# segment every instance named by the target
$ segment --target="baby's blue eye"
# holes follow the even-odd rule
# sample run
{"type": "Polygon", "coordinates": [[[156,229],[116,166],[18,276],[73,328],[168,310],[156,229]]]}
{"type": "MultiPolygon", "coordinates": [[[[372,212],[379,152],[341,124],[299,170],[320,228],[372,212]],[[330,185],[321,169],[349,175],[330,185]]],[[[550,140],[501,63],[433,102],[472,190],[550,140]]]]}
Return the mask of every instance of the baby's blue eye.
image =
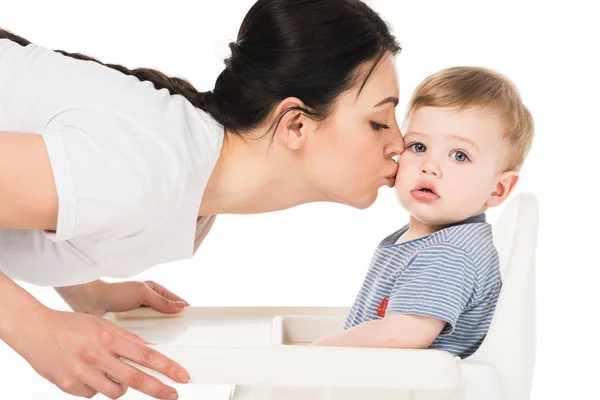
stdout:
{"type": "Polygon", "coordinates": [[[464,162],[469,160],[468,156],[463,152],[461,151],[455,151],[451,153],[451,157],[460,162],[464,162]]]}
{"type": "Polygon", "coordinates": [[[424,144],[420,143],[414,143],[409,146],[409,148],[411,148],[416,152],[424,152],[426,151],[426,147],[424,144]]]}

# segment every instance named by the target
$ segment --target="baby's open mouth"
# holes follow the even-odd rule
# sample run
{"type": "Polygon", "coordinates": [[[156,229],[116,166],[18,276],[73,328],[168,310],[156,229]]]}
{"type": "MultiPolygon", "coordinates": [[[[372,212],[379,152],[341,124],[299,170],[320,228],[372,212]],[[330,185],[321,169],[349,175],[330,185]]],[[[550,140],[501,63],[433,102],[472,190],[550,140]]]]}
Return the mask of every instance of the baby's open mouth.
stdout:
{"type": "Polygon", "coordinates": [[[411,192],[413,197],[420,201],[431,202],[435,200],[439,199],[439,196],[432,184],[425,182],[423,182],[413,190],[411,192]]]}

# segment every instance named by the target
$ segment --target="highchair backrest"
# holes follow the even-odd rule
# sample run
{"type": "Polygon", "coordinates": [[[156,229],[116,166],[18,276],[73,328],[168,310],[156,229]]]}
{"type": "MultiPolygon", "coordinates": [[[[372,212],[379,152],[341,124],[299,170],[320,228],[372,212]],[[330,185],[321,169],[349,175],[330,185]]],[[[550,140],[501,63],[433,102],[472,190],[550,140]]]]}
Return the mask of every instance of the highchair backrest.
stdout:
{"type": "Polygon", "coordinates": [[[487,336],[478,350],[467,361],[481,361],[494,366],[498,372],[502,394],[502,398],[514,400],[529,399],[534,366],[536,325],[535,316],[535,256],[537,244],[538,220],[538,201],[532,193],[523,193],[516,196],[506,205],[493,227],[494,242],[498,251],[503,284],[495,312],[487,336]]]}

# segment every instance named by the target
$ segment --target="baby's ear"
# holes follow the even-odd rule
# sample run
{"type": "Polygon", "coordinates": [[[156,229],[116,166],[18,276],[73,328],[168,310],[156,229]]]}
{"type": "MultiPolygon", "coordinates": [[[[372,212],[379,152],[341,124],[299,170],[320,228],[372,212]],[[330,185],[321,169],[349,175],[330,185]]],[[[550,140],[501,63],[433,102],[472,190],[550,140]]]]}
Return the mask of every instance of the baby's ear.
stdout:
{"type": "Polygon", "coordinates": [[[486,203],[487,207],[494,207],[502,204],[514,189],[519,179],[519,174],[515,171],[508,171],[499,175],[494,190],[491,194],[486,203]]]}

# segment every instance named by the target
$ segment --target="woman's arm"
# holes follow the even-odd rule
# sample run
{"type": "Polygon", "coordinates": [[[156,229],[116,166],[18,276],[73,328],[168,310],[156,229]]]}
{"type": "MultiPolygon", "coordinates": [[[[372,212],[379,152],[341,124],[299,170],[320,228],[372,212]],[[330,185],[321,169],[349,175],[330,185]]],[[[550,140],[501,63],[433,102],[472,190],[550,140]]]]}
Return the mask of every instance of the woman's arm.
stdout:
{"type": "Polygon", "coordinates": [[[100,316],[104,314],[105,310],[100,310],[98,306],[98,298],[108,283],[101,280],[97,280],[88,283],[69,286],[55,287],[54,289],[73,311],[96,315],[100,316]]]}
{"type": "Polygon", "coordinates": [[[45,144],[41,136],[36,134],[0,131],[0,227],[19,229],[40,229],[52,231],[56,230],[58,211],[58,198],[51,166],[45,144]]]}
{"type": "Polygon", "coordinates": [[[29,320],[32,315],[40,311],[44,306],[31,295],[5,275],[0,272],[0,292],[1,296],[0,307],[0,340],[4,341],[10,345],[13,339],[16,340],[22,332],[22,327],[31,325],[29,320]]]}

